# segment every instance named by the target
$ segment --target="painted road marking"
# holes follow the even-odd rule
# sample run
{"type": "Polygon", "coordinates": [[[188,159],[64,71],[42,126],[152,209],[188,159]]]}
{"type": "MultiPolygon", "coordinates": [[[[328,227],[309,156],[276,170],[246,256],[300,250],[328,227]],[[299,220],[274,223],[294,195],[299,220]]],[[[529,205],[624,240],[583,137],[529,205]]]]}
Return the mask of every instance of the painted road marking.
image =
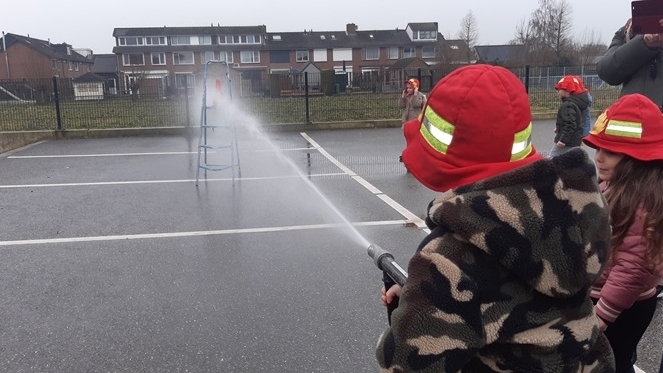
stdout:
{"type": "MultiPolygon", "coordinates": [[[[158,155],[171,155],[196,154],[199,152],[195,151],[196,152],[164,152],[142,153],[133,153],[101,154],[84,154],[62,155],[46,155],[24,156],[8,156],[7,159],[29,159],[52,158],[74,158],[97,157],[112,157],[135,156],[140,156],[145,155],[149,156],[158,155]]],[[[208,151],[208,153],[213,153],[213,151],[208,151]]]]}
{"type": "Polygon", "coordinates": [[[386,203],[396,211],[427,233],[431,233],[424,221],[415,214],[411,212],[390,197],[385,194],[366,180],[354,173],[351,169],[344,165],[325,150],[310,137],[306,133],[302,132],[300,134],[317,150],[331,162],[356,181],[368,190],[386,203]]]}
{"type": "MultiPolygon", "coordinates": [[[[100,182],[72,183],[46,184],[31,184],[9,185],[0,185],[0,189],[38,188],[43,187],[61,187],[84,186],[126,185],[141,184],[184,183],[195,183],[196,179],[182,179],[180,180],[160,180],[128,181],[100,182]]],[[[272,180],[277,179],[287,179],[292,178],[301,179],[302,175],[298,175],[263,177],[251,177],[235,178],[235,180],[240,181],[272,180]]],[[[323,174],[316,174],[306,175],[309,177],[348,176],[344,173],[327,173],[323,174]]],[[[198,182],[208,182],[233,181],[233,178],[210,178],[206,179],[202,179],[198,182]]]]}
{"type": "MultiPolygon", "coordinates": [[[[97,236],[44,239],[22,240],[0,241],[0,246],[10,246],[33,245],[84,242],[107,241],[127,240],[184,237],[222,235],[276,232],[319,229],[342,228],[348,226],[344,223],[336,224],[320,224],[258,228],[236,229],[201,231],[179,232],[144,234],[97,236]]],[[[390,221],[380,221],[360,222],[352,223],[353,226],[371,226],[402,225],[406,223],[404,220],[392,220],[390,221]]]]}

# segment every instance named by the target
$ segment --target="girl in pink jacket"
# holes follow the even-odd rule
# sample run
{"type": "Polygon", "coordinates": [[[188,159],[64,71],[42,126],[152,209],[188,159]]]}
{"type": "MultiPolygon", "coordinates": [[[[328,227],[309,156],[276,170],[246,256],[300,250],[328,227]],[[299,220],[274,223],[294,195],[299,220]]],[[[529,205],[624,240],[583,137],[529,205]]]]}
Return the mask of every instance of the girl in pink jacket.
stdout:
{"type": "Polygon", "coordinates": [[[656,287],[663,276],[663,178],[663,115],[657,105],[642,94],[625,95],[606,110],[598,119],[589,135],[583,139],[585,144],[596,149],[595,160],[604,194],[610,208],[612,230],[611,249],[608,265],[592,288],[591,293],[599,323],[609,340],[614,352],[617,372],[633,372],[633,361],[638,343],[653,318],[656,305],[656,287]]]}

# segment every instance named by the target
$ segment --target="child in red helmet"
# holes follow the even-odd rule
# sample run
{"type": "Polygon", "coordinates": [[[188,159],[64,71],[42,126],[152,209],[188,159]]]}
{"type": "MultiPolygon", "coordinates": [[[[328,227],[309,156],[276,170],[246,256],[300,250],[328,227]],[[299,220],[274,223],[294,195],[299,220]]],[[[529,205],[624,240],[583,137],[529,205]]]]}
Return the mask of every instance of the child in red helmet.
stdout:
{"type": "Polygon", "coordinates": [[[632,372],[634,355],[639,341],[653,318],[656,306],[656,287],[663,276],[663,193],[663,116],[658,106],[645,96],[638,94],[624,95],[600,116],[584,143],[596,149],[595,160],[603,190],[609,206],[612,225],[612,237],[609,264],[593,287],[590,294],[596,304],[595,309],[601,326],[609,340],[614,352],[617,372],[632,372]]]}
{"type": "Polygon", "coordinates": [[[442,79],[432,90],[420,118],[406,123],[404,130],[407,146],[402,155],[404,164],[416,179],[431,189],[442,192],[428,205],[426,222],[431,232],[421,243],[408,265],[408,277],[402,289],[397,285],[381,291],[382,304],[390,304],[400,295],[400,302],[391,315],[391,326],[379,339],[376,354],[381,372],[566,372],[605,373],[614,372],[614,363],[608,341],[600,330],[588,292],[607,262],[610,235],[609,212],[597,184],[595,167],[585,152],[579,149],[545,160],[533,147],[530,103],[522,82],[511,72],[501,67],[477,64],[459,68],[442,79]]]}
{"type": "Polygon", "coordinates": [[[398,108],[402,110],[402,123],[404,124],[409,121],[417,118],[425,104],[426,100],[426,96],[419,91],[420,84],[418,80],[413,77],[405,82],[405,88],[401,96],[398,101],[398,108]]]}
{"type": "Polygon", "coordinates": [[[566,152],[573,148],[581,146],[583,135],[584,110],[588,108],[589,104],[589,100],[587,92],[578,77],[570,75],[566,75],[560,80],[555,87],[558,95],[562,101],[557,113],[555,133],[554,141],[554,145],[550,153],[550,157],[557,156],[566,152]]]}

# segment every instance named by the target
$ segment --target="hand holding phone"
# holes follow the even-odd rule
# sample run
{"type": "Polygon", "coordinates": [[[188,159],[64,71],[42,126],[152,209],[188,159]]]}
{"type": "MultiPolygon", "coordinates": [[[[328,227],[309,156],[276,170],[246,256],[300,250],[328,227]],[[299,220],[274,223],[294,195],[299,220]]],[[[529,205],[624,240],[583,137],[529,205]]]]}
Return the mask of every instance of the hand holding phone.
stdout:
{"type": "Polygon", "coordinates": [[[663,18],[663,0],[639,0],[631,2],[631,13],[632,17],[631,31],[635,34],[663,34],[663,25],[661,25],[661,21],[663,18]]]}

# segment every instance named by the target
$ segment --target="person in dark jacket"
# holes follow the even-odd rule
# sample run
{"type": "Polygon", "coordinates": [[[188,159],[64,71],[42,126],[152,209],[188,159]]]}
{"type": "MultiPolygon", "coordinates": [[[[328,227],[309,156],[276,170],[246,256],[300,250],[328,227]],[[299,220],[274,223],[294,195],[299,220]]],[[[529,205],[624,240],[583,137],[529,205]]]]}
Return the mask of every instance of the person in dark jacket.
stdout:
{"type": "Polygon", "coordinates": [[[583,111],[588,108],[589,102],[588,94],[577,77],[569,75],[563,77],[555,87],[562,102],[557,114],[554,142],[554,145],[550,153],[550,157],[558,156],[576,147],[580,147],[582,143],[583,133],[583,125],[585,118],[583,111]]]}
{"type": "Polygon", "coordinates": [[[431,92],[421,120],[408,122],[404,128],[407,144],[402,160],[415,178],[429,188],[442,193],[429,204],[426,222],[431,232],[421,243],[408,265],[409,275],[402,289],[397,285],[381,292],[382,304],[389,304],[399,295],[400,302],[391,315],[391,326],[379,338],[376,354],[381,372],[584,372],[601,373],[614,372],[613,356],[605,335],[600,331],[589,295],[589,288],[602,271],[608,256],[610,229],[606,204],[598,188],[595,168],[584,151],[578,149],[552,159],[545,159],[537,153],[531,142],[532,127],[529,101],[522,82],[512,73],[501,67],[477,64],[457,69],[441,80],[431,92]]]}
{"type": "MultiPolygon", "coordinates": [[[[615,34],[606,53],[597,64],[597,73],[601,79],[611,85],[622,85],[620,96],[633,93],[643,94],[660,107],[663,103],[663,33],[657,34],[634,35],[631,29],[631,20],[629,19],[624,27],[620,28],[615,34]]],[[[659,21],[663,24],[663,20],[659,21]]]]}

